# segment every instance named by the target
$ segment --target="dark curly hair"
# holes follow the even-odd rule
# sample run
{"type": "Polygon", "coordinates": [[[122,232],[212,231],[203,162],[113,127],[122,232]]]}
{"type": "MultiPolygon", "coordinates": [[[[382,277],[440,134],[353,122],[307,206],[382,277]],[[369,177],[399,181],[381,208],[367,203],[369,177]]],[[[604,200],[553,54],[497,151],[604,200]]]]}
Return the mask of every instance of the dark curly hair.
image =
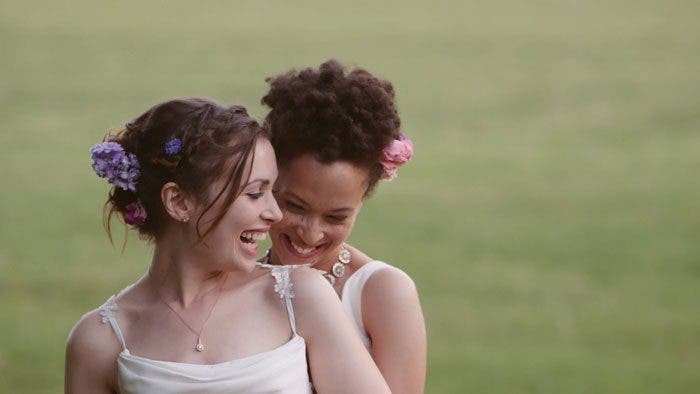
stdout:
{"type": "Polygon", "coordinates": [[[197,233],[201,240],[219,223],[226,210],[240,193],[240,185],[245,184],[250,173],[244,174],[247,161],[253,158],[256,142],[261,136],[268,137],[256,121],[250,117],[244,107],[236,105],[225,107],[209,99],[197,98],[182,98],[167,101],[156,105],[127,124],[123,130],[106,136],[104,140],[118,142],[126,152],[135,154],[140,164],[140,174],[135,192],[112,186],[105,204],[105,226],[111,240],[111,219],[114,214],[126,215],[126,206],[139,200],[149,214],[144,224],[136,226],[142,238],[153,241],[161,235],[169,219],[161,203],[161,189],[167,182],[175,182],[184,190],[206,206],[205,213],[220,199],[224,199],[223,209],[219,212],[206,231],[200,232],[201,218],[197,223],[197,233]],[[219,191],[213,200],[206,201],[209,186],[221,176],[228,177],[227,185],[238,185],[225,194],[226,186],[219,191]],[[167,154],[164,149],[166,142],[178,137],[182,143],[182,148],[177,154],[167,154]]]}
{"type": "Polygon", "coordinates": [[[270,129],[272,143],[280,166],[301,155],[310,154],[322,163],[345,161],[369,170],[368,184],[365,196],[371,194],[383,172],[380,160],[382,149],[400,135],[400,119],[394,102],[395,96],[392,83],[379,79],[363,69],[357,68],[348,71],[337,61],[332,59],[322,63],[318,69],[306,68],[299,71],[294,70],[266,79],[271,88],[260,101],[271,109],[265,120],[265,127],[270,129]]]}

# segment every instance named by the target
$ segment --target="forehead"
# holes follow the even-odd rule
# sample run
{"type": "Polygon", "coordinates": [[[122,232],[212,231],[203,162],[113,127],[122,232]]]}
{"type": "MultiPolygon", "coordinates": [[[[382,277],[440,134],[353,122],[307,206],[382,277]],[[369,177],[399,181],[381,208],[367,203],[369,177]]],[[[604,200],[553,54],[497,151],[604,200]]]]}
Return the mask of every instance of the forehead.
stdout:
{"type": "MultiPolygon", "coordinates": [[[[268,180],[273,183],[277,176],[277,169],[275,155],[274,151],[270,143],[267,139],[261,138],[256,143],[254,154],[249,156],[243,172],[243,178],[250,171],[249,182],[257,179],[268,180]]],[[[233,167],[240,158],[238,155],[229,159],[223,171],[208,188],[207,194],[209,199],[213,198],[223,190],[229,190],[234,187],[244,187],[245,178],[240,180],[240,185],[229,184],[229,179],[233,167]]]]}
{"type": "Polygon", "coordinates": [[[293,159],[282,168],[280,168],[280,178],[278,183],[281,192],[293,193],[308,203],[316,206],[330,208],[351,207],[361,202],[366,189],[369,175],[367,170],[344,161],[338,161],[330,163],[321,163],[310,155],[303,155],[293,159]]]}
{"type": "MultiPolygon", "coordinates": [[[[277,168],[275,154],[272,146],[266,138],[260,138],[256,143],[254,154],[253,164],[251,170],[251,180],[258,176],[272,177],[276,176],[277,168]]],[[[248,164],[250,163],[250,158],[248,164]]]]}

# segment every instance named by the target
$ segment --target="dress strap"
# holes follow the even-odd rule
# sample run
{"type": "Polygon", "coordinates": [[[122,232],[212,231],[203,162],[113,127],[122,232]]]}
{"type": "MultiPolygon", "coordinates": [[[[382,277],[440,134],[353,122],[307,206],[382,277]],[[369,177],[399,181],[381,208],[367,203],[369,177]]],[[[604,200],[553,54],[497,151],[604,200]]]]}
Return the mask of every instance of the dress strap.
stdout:
{"type": "Polygon", "coordinates": [[[275,284],[274,289],[280,298],[284,298],[286,306],[288,317],[292,331],[295,335],[297,334],[294,310],[292,300],[294,298],[293,285],[291,278],[291,271],[295,268],[300,266],[296,265],[273,265],[260,263],[259,266],[270,269],[271,274],[275,279],[275,284]]]}
{"type": "Polygon", "coordinates": [[[116,334],[117,338],[121,345],[123,350],[127,350],[125,340],[122,332],[118,324],[116,317],[117,305],[115,300],[117,296],[113,295],[99,308],[99,312],[102,317],[102,323],[109,323],[116,334]]]}

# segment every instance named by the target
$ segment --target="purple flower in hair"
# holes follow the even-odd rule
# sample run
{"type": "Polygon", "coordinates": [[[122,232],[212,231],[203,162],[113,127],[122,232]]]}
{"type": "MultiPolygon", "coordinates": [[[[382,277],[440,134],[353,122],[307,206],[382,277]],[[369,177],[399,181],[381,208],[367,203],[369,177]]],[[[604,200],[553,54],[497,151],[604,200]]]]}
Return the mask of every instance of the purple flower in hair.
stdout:
{"type": "Polygon", "coordinates": [[[126,206],[126,212],[124,216],[124,220],[127,224],[135,226],[140,226],[144,224],[147,217],[147,213],[141,202],[137,200],[136,202],[131,203],[126,206]]]}
{"type": "Polygon", "coordinates": [[[140,174],[140,166],[138,160],[135,155],[126,153],[123,148],[118,142],[108,141],[97,144],[91,149],[92,159],[92,167],[99,177],[107,178],[108,182],[124,190],[136,191],[136,184],[140,174]]]}
{"type": "Polygon", "coordinates": [[[169,155],[174,155],[180,152],[180,151],[182,147],[182,140],[178,138],[174,138],[166,142],[164,149],[165,149],[165,153],[169,155]]]}

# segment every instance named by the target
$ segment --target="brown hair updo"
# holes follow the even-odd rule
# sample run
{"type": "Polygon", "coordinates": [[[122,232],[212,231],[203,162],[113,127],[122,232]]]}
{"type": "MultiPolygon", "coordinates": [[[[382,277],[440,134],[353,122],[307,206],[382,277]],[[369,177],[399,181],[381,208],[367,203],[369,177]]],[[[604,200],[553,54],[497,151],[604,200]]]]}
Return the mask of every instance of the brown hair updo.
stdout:
{"type": "Polygon", "coordinates": [[[237,105],[225,107],[209,99],[197,98],[180,98],[167,101],[156,105],[127,124],[125,128],[115,134],[106,136],[105,140],[118,142],[127,153],[135,154],[140,164],[140,172],[135,191],[124,190],[118,187],[112,187],[105,205],[105,224],[111,239],[110,221],[115,213],[125,216],[128,204],[138,201],[146,208],[147,218],[143,224],[135,226],[143,239],[154,240],[160,236],[169,220],[161,201],[161,189],[167,182],[175,182],[187,193],[206,205],[205,212],[209,210],[220,198],[224,198],[223,209],[218,214],[204,233],[200,232],[201,221],[197,221],[197,232],[200,239],[206,236],[220,221],[226,210],[240,193],[240,185],[246,183],[249,174],[243,174],[248,159],[253,157],[256,142],[261,135],[266,137],[258,123],[249,116],[245,108],[237,105]],[[222,175],[228,179],[227,185],[238,185],[224,195],[225,185],[212,201],[206,201],[208,187],[222,175]],[[181,149],[175,154],[166,153],[164,144],[176,138],[181,140],[181,149]]]}
{"type": "Polygon", "coordinates": [[[260,101],[271,109],[265,120],[266,128],[270,128],[271,138],[280,166],[301,155],[309,154],[322,163],[345,161],[369,170],[368,184],[365,196],[369,195],[382,175],[383,169],[380,163],[381,153],[384,147],[399,137],[400,120],[394,101],[394,89],[390,82],[376,78],[364,69],[357,68],[347,71],[337,60],[328,60],[317,69],[307,68],[298,71],[294,70],[266,79],[271,88],[260,101]]]}

